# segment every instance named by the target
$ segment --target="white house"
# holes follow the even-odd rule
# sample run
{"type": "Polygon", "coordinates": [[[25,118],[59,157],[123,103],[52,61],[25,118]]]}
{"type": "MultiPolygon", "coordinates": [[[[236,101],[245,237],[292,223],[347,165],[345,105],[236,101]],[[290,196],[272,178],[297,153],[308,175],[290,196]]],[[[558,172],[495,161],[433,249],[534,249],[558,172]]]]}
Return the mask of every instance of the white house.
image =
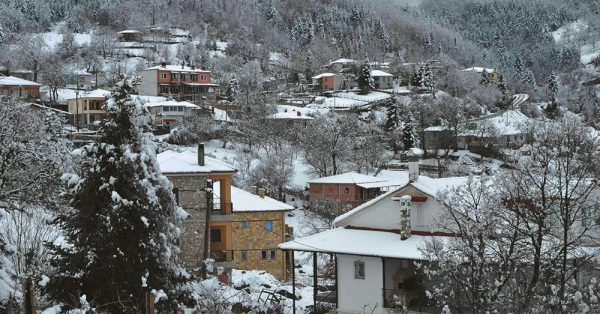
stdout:
{"type": "Polygon", "coordinates": [[[371,76],[373,79],[373,81],[375,89],[389,89],[393,88],[393,83],[394,75],[391,74],[384,71],[378,70],[372,70],[371,72],[371,76]]]}
{"type": "Polygon", "coordinates": [[[426,261],[419,249],[427,240],[436,239],[442,240],[451,235],[436,230],[436,219],[442,214],[442,204],[438,198],[440,192],[466,184],[466,177],[432,179],[418,174],[418,161],[411,161],[409,173],[410,181],[406,184],[390,191],[336,218],[334,229],[278,245],[282,250],[295,251],[313,252],[313,254],[326,253],[335,255],[337,288],[335,300],[338,313],[391,313],[396,302],[407,306],[409,310],[420,311],[427,311],[424,290],[425,283],[416,270],[415,261],[426,261]]]}

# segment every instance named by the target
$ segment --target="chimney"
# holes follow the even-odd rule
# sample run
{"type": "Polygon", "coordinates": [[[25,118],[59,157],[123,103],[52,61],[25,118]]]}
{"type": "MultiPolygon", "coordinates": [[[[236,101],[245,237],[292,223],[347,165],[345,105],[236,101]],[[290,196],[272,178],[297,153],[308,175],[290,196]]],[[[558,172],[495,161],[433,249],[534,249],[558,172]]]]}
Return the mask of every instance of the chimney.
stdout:
{"type": "Polygon", "coordinates": [[[161,62],[161,67],[166,67],[167,63],[165,62],[161,62]]]}
{"type": "Polygon", "coordinates": [[[259,188],[258,191],[258,195],[262,198],[266,197],[265,196],[265,188],[259,188]]]}
{"type": "Polygon", "coordinates": [[[398,201],[400,204],[400,234],[401,240],[405,240],[411,237],[411,195],[405,195],[404,196],[391,198],[394,201],[398,201]]]}
{"type": "Polygon", "coordinates": [[[255,195],[257,194],[257,186],[254,185],[250,187],[250,192],[255,195]]]}
{"type": "Polygon", "coordinates": [[[301,112],[299,111],[297,111],[297,117],[300,117],[301,116],[301,112]]]}
{"type": "Polygon", "coordinates": [[[204,143],[199,143],[198,146],[198,165],[200,166],[204,166],[205,164],[205,154],[204,143]]]}
{"type": "Polygon", "coordinates": [[[419,161],[422,155],[423,155],[423,151],[421,149],[417,148],[410,148],[405,154],[408,165],[409,175],[409,182],[413,182],[417,180],[419,176],[419,161]]]}

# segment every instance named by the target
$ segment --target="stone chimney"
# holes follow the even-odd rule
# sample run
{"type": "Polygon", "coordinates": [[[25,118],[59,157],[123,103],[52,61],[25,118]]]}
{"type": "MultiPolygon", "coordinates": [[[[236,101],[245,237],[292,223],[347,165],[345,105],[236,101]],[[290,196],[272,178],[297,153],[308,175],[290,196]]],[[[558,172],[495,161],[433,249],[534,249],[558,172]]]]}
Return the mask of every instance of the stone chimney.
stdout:
{"type": "Polygon", "coordinates": [[[411,196],[407,195],[403,195],[405,196],[391,198],[393,200],[399,202],[400,206],[400,236],[401,240],[405,240],[411,237],[411,196]]]}
{"type": "Polygon", "coordinates": [[[255,195],[257,195],[257,186],[254,185],[250,187],[250,192],[255,195]]]}
{"type": "Polygon", "coordinates": [[[266,192],[265,188],[259,188],[258,191],[258,195],[262,198],[266,197],[265,196],[265,192],[266,192]]]}
{"type": "Polygon", "coordinates": [[[198,165],[201,166],[205,166],[205,152],[204,143],[199,143],[198,146],[198,157],[197,155],[198,161],[198,165]]]}

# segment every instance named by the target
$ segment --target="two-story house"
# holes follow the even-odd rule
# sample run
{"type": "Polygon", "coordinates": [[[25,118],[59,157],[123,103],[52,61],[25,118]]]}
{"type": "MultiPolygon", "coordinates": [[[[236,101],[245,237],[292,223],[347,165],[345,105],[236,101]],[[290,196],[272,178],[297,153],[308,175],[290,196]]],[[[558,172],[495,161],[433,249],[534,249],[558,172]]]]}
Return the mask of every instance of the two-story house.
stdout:
{"type": "Polygon", "coordinates": [[[267,271],[280,279],[286,279],[286,260],[277,245],[285,240],[288,229],[285,224],[285,212],[294,208],[266,196],[263,191],[251,193],[232,186],[231,177],[237,170],[224,162],[205,156],[203,144],[199,144],[197,153],[192,151],[176,152],[171,150],[158,154],[158,160],[162,173],[166,175],[173,184],[173,191],[180,206],[188,212],[189,218],[184,221],[183,227],[184,231],[180,241],[183,259],[187,267],[193,270],[201,269],[203,260],[210,257],[220,266],[228,270],[232,268],[241,269],[258,269],[267,271]]]}
{"type": "MultiPolygon", "coordinates": [[[[393,313],[398,303],[407,307],[408,311],[427,312],[425,292],[427,282],[419,275],[414,262],[428,262],[419,249],[429,240],[434,239],[443,241],[449,235],[436,230],[436,220],[442,213],[443,205],[438,198],[438,192],[465,184],[467,177],[433,179],[418,174],[418,160],[409,166],[409,182],[371,200],[336,218],[334,222],[334,229],[280,244],[280,248],[289,252],[293,256],[295,251],[312,252],[315,256],[321,252],[334,256],[336,280],[334,295],[328,298],[337,309],[337,313],[364,313],[366,308],[371,313],[393,313]]],[[[315,292],[315,302],[324,300],[315,292]]],[[[314,264],[313,272],[318,274],[318,270],[314,264]]]]}
{"type": "Polygon", "coordinates": [[[377,89],[392,89],[393,85],[394,75],[391,74],[384,71],[378,70],[372,70],[370,75],[373,79],[374,88],[377,89]]]}
{"type": "Polygon", "coordinates": [[[149,68],[140,72],[142,79],[138,87],[139,93],[143,95],[156,96],[169,96],[178,100],[183,100],[195,103],[202,103],[206,100],[213,101],[216,99],[218,84],[212,83],[211,78],[211,72],[193,67],[178,65],[169,65],[162,63],[161,65],[149,68]]]}
{"type": "Polygon", "coordinates": [[[167,100],[169,101],[150,102],[144,103],[149,112],[154,118],[152,122],[154,126],[169,126],[171,129],[175,127],[183,121],[184,116],[192,114],[193,110],[201,108],[199,106],[185,101],[177,102],[179,101],[167,100]]]}
{"type": "Polygon", "coordinates": [[[40,98],[40,90],[41,84],[35,82],[12,76],[4,76],[0,75],[0,95],[20,98],[33,99],[40,98]]]}
{"type": "Polygon", "coordinates": [[[341,74],[333,73],[322,73],[312,77],[312,82],[311,86],[316,90],[323,91],[333,91],[342,89],[344,82],[344,78],[341,74]]]}
{"type": "Polygon", "coordinates": [[[103,89],[96,89],[96,90],[84,92],[76,92],[74,98],[67,99],[68,112],[73,115],[74,125],[78,127],[86,127],[90,128],[94,126],[94,124],[99,122],[106,117],[106,112],[103,108],[104,105],[108,96],[110,96],[111,92],[103,89]]]}

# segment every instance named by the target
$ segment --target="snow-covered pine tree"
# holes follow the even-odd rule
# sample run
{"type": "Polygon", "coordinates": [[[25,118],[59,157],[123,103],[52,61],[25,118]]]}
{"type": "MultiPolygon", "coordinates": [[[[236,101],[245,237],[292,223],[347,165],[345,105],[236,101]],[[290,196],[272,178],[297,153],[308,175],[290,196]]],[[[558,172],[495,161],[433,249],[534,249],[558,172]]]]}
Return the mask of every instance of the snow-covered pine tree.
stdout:
{"type": "Polygon", "coordinates": [[[402,136],[403,150],[407,150],[410,148],[420,148],[420,139],[417,131],[417,127],[416,122],[412,114],[407,111],[404,117],[403,122],[404,126],[402,132],[402,136]]]}
{"type": "Polygon", "coordinates": [[[422,88],[427,90],[432,91],[435,85],[432,70],[429,64],[427,63],[423,69],[422,75],[421,86],[422,88]]]}
{"type": "Polygon", "coordinates": [[[484,69],[482,72],[481,77],[480,84],[483,85],[488,85],[490,82],[487,71],[484,69]]]}
{"type": "Polygon", "coordinates": [[[398,124],[398,109],[396,103],[397,102],[395,98],[388,102],[388,103],[386,107],[387,115],[384,130],[387,132],[391,132],[397,128],[398,124]]]}
{"type": "Polygon", "coordinates": [[[371,68],[369,64],[368,63],[364,63],[360,68],[358,78],[357,77],[358,88],[360,89],[360,93],[364,95],[364,94],[368,94],[373,87],[373,79],[371,76],[371,68]]]}
{"type": "Polygon", "coordinates": [[[181,303],[192,300],[183,287],[190,277],[179,264],[177,256],[179,249],[175,244],[180,232],[175,223],[179,216],[172,192],[172,184],[159,171],[155,153],[156,148],[148,134],[142,133],[141,126],[148,122],[147,112],[138,99],[132,99],[133,81],[123,76],[105,106],[107,117],[100,125],[98,141],[72,152],[82,158],[79,172],[61,176],[67,186],[66,196],[71,208],[59,214],[55,221],[64,230],[65,244],[51,244],[54,256],[51,262],[56,271],[42,290],[51,300],[65,304],[63,309],[77,307],[81,296],[85,294],[97,310],[110,313],[139,312],[145,310],[145,293],[150,292],[155,295],[157,307],[162,312],[176,312],[181,303]]]}
{"type": "Polygon", "coordinates": [[[226,90],[226,93],[227,101],[232,102],[236,100],[239,93],[239,90],[237,78],[234,77],[229,80],[226,90]]]}
{"type": "Polygon", "coordinates": [[[556,103],[556,97],[558,93],[558,79],[554,71],[552,71],[549,77],[548,82],[548,88],[550,92],[550,99],[553,104],[556,103]]]}
{"type": "Polygon", "coordinates": [[[498,88],[502,94],[503,96],[503,101],[505,100],[507,93],[507,87],[502,74],[501,76],[500,74],[498,81],[498,85],[497,83],[498,88]]]}
{"type": "Polygon", "coordinates": [[[422,70],[420,69],[417,71],[413,71],[412,75],[410,79],[410,82],[413,87],[418,88],[421,86],[422,76],[422,70]]]}

